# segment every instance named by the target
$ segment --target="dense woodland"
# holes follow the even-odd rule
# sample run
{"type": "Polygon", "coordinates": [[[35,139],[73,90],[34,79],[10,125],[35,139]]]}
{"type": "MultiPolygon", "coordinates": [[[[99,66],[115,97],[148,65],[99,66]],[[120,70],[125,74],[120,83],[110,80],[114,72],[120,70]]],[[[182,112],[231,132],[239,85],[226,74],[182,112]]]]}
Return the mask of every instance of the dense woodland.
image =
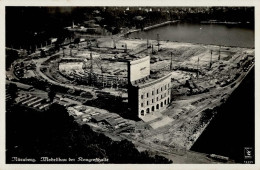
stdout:
{"type": "Polygon", "coordinates": [[[96,22],[102,27],[115,34],[119,32],[122,27],[130,29],[134,27],[140,28],[170,20],[179,20],[185,22],[197,22],[213,20],[235,22],[241,22],[242,26],[244,24],[253,28],[254,26],[254,7],[195,7],[197,8],[188,7],[130,7],[129,10],[125,7],[47,7],[6,7],[6,44],[8,47],[23,48],[32,48],[37,44],[39,48],[41,43],[45,43],[49,38],[54,37],[62,39],[73,36],[62,28],[71,26],[73,21],[76,25],[81,24],[85,21],[93,20],[96,17],[104,18],[96,22]]]}

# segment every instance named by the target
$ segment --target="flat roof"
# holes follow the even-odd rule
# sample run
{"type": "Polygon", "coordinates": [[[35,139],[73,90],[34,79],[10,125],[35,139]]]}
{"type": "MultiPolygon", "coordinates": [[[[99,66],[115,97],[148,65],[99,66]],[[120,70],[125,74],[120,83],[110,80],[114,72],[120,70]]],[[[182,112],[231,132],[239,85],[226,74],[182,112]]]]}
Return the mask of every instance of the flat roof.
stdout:
{"type": "Polygon", "coordinates": [[[114,126],[118,124],[117,123],[114,119],[115,118],[109,118],[104,120],[106,120],[106,123],[107,121],[110,125],[114,126]]]}
{"type": "Polygon", "coordinates": [[[170,75],[172,74],[166,74],[168,75],[163,75],[159,78],[158,79],[152,78],[150,78],[146,80],[145,79],[137,82],[138,83],[134,84],[132,85],[139,88],[144,88],[155,84],[160,82],[172,76],[170,75]]]}
{"type": "Polygon", "coordinates": [[[11,84],[16,84],[18,88],[26,89],[26,90],[34,88],[33,87],[33,86],[25,84],[18,82],[14,82],[6,80],[6,82],[8,85],[11,84]]]}

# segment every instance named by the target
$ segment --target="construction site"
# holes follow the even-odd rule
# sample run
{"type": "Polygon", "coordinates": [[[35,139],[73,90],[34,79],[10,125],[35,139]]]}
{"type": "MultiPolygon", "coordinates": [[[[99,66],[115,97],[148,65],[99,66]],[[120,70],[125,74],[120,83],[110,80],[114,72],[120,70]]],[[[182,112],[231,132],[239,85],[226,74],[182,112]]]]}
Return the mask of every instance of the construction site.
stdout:
{"type": "MultiPolygon", "coordinates": [[[[40,161],[42,156],[63,158],[104,159],[109,161],[92,163],[172,163],[176,164],[197,163],[255,163],[255,157],[255,20],[255,6],[182,6],[151,6],[146,6],[31,6],[5,6],[5,13],[5,112],[6,163],[28,163],[14,161],[13,157],[38,159],[35,163],[49,163],[40,161]],[[245,157],[246,148],[252,153],[250,159],[245,157]]],[[[92,162],[67,161],[68,164],[92,162]]]]}
{"type": "MultiPolygon", "coordinates": [[[[78,123],[90,125],[94,130],[105,134],[115,140],[127,139],[133,142],[139,150],[147,150],[163,153],[167,155],[174,154],[185,155],[215,115],[214,108],[221,105],[237,87],[254,65],[254,48],[245,48],[173,42],[160,40],[159,33],[156,40],[144,39],[133,39],[117,36],[103,38],[83,39],[77,44],[63,45],[61,49],[53,54],[48,53],[50,46],[39,49],[32,55],[15,61],[7,72],[8,81],[18,80],[22,83],[34,85],[32,80],[59,87],[53,102],[66,106],[68,111],[78,123]]],[[[30,96],[21,91],[19,97],[24,99],[20,103],[28,103],[31,107],[38,106],[41,99],[30,96]],[[30,98],[26,102],[26,95],[30,98]]],[[[47,89],[42,89],[41,95],[47,89]]],[[[51,102],[47,100],[46,106],[51,102]]],[[[202,162],[207,161],[202,158],[202,162]]]]}

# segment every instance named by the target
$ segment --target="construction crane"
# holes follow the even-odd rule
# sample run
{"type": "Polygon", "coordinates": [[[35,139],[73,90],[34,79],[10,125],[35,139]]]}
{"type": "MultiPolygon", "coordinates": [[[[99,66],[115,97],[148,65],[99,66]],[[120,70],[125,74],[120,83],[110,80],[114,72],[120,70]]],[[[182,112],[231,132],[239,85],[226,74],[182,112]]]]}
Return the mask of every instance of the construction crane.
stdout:
{"type": "Polygon", "coordinates": [[[170,53],[171,55],[171,61],[170,65],[170,69],[171,71],[173,66],[171,65],[173,64],[172,57],[172,52],[170,53]]]}
{"type": "Polygon", "coordinates": [[[147,38],[147,49],[150,48],[149,41],[147,38]]]}
{"type": "Polygon", "coordinates": [[[89,62],[86,60],[83,61],[82,69],[83,69],[85,73],[88,73],[88,82],[90,85],[94,85],[92,84],[94,83],[97,76],[93,71],[93,67],[94,63],[96,64],[101,71],[102,78],[102,82],[104,81],[103,74],[108,69],[104,69],[104,67],[102,67],[101,62],[101,58],[96,56],[94,60],[91,52],[90,54],[90,58],[89,62]],[[88,63],[90,64],[87,64],[88,63]]]}
{"type": "Polygon", "coordinates": [[[221,46],[219,46],[219,55],[218,60],[220,60],[220,52],[221,46]]]}
{"type": "Polygon", "coordinates": [[[113,48],[116,49],[116,43],[114,39],[113,40],[113,48]]]}
{"type": "Polygon", "coordinates": [[[62,46],[63,53],[63,57],[65,57],[65,49],[67,48],[63,47],[62,46]]]}
{"type": "Polygon", "coordinates": [[[70,55],[72,58],[72,48],[70,48],[70,55]]]}
{"type": "Polygon", "coordinates": [[[93,62],[92,51],[90,54],[90,67],[89,78],[89,82],[91,86],[93,82],[93,80],[92,82],[93,68],[93,62]]]}
{"type": "Polygon", "coordinates": [[[157,40],[158,50],[159,52],[160,42],[160,38],[158,33],[157,36],[157,40]]]}
{"type": "Polygon", "coordinates": [[[127,53],[127,44],[125,42],[125,53],[127,53]]]}
{"type": "Polygon", "coordinates": [[[212,63],[212,49],[211,51],[211,55],[210,60],[209,69],[211,69],[212,63]]]}
{"type": "Polygon", "coordinates": [[[197,80],[199,76],[199,58],[198,56],[197,69],[197,80]]]}

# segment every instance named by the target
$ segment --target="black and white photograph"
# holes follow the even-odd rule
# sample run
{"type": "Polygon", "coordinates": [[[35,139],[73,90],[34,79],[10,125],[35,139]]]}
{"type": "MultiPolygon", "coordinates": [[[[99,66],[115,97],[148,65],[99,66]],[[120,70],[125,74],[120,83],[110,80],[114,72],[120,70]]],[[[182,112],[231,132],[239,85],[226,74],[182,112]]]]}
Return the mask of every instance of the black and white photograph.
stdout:
{"type": "Polygon", "coordinates": [[[206,164],[250,164],[255,165],[256,145],[255,74],[255,24],[256,10],[255,6],[152,6],[148,4],[144,6],[61,6],[22,6],[10,5],[5,6],[4,45],[5,57],[4,69],[5,79],[3,83],[5,87],[4,96],[5,108],[1,114],[5,114],[4,145],[4,165],[30,164],[163,164],[206,164]]]}

